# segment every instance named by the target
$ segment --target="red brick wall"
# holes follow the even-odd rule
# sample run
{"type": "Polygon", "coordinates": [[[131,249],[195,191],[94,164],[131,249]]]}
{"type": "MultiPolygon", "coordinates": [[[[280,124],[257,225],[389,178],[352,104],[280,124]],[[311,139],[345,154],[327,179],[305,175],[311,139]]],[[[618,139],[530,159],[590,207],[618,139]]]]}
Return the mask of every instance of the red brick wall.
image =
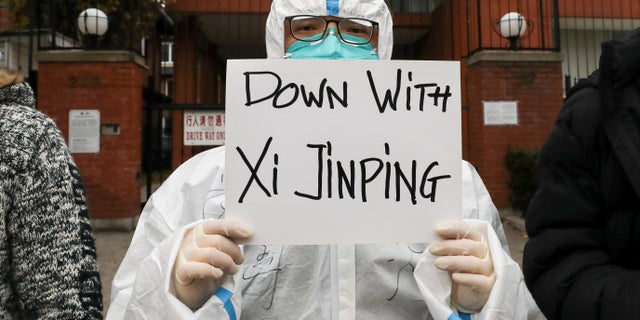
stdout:
{"type": "Polygon", "coordinates": [[[469,109],[468,121],[469,139],[469,161],[475,166],[482,177],[497,207],[502,208],[511,207],[508,198],[510,191],[507,184],[509,174],[505,162],[506,151],[509,146],[541,149],[549,134],[562,104],[561,61],[481,61],[470,65],[466,84],[469,109]],[[518,101],[518,125],[484,126],[483,101],[518,101]]]}
{"type": "Polygon", "coordinates": [[[598,1],[570,0],[560,0],[558,3],[560,16],[565,17],[596,17],[619,18],[637,18],[640,14],[640,2],[631,0],[598,1]]]}
{"type": "Polygon", "coordinates": [[[141,171],[142,93],[142,86],[146,70],[138,64],[127,62],[57,62],[39,61],[38,93],[37,102],[39,109],[54,119],[67,139],[69,126],[69,111],[75,109],[98,109],[100,113],[100,123],[105,124],[120,124],[121,135],[100,135],[100,153],[74,153],[73,155],[84,181],[91,218],[122,218],[136,216],[140,210],[140,188],[137,179],[141,171]]]}
{"type": "Polygon", "coordinates": [[[10,14],[8,6],[4,5],[0,5],[0,30],[8,30],[12,29],[11,17],[10,14]]]}
{"type": "Polygon", "coordinates": [[[214,0],[216,1],[208,0],[180,0],[167,6],[167,10],[170,12],[268,12],[271,5],[271,0],[214,0]]]}

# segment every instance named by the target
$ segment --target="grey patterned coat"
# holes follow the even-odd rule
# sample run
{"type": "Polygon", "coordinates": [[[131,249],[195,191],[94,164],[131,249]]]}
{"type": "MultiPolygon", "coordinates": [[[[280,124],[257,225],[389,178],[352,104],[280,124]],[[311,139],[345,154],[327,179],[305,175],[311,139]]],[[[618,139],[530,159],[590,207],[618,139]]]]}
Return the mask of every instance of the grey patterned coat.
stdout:
{"type": "Polygon", "coordinates": [[[78,170],[73,161],[60,132],[50,118],[34,109],[35,103],[33,92],[27,83],[21,83],[0,89],[0,319],[101,319],[102,304],[101,285],[96,263],[96,253],[86,204],[78,170]]]}

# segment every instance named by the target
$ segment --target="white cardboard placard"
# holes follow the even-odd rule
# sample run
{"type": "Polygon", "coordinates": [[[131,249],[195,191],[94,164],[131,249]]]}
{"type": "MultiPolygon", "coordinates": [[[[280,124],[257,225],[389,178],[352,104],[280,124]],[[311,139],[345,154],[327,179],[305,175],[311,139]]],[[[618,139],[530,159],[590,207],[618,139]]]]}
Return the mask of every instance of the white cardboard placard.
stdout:
{"type": "Polygon", "coordinates": [[[459,63],[450,61],[362,61],[284,60],[269,59],[265,60],[230,60],[227,65],[226,120],[226,215],[245,221],[255,229],[249,244],[297,244],[426,242],[434,239],[433,224],[445,219],[461,219],[461,148],[459,63]]]}

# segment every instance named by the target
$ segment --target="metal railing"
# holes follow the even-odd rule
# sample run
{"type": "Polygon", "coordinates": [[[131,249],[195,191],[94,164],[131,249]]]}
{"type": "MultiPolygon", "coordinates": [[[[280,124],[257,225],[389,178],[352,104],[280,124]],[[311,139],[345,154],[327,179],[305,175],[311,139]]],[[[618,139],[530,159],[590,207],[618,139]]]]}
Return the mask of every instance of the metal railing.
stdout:
{"type": "Polygon", "coordinates": [[[467,48],[468,55],[483,50],[537,50],[558,51],[563,54],[562,68],[564,80],[563,84],[565,92],[581,78],[586,77],[598,68],[601,42],[621,37],[633,29],[640,27],[640,2],[636,0],[542,0],[532,1],[504,0],[469,0],[466,4],[467,33],[468,37],[467,48]],[[518,12],[527,20],[523,25],[526,29],[515,45],[500,34],[500,19],[509,12],[518,12]]]}
{"type": "Polygon", "coordinates": [[[388,6],[393,12],[416,13],[431,13],[442,4],[445,0],[385,0],[388,6]]]}
{"type": "Polygon", "coordinates": [[[585,78],[598,68],[599,59],[601,51],[601,43],[613,39],[620,38],[633,29],[640,27],[640,2],[633,0],[614,0],[606,1],[592,0],[566,1],[561,2],[559,23],[561,48],[564,58],[562,66],[565,92],[581,78],[585,78]]]}
{"type": "MultiPolygon", "coordinates": [[[[88,49],[115,50],[124,50],[141,53],[142,49],[142,40],[154,32],[143,24],[155,25],[155,21],[143,21],[143,18],[153,16],[148,12],[154,4],[149,5],[148,0],[144,6],[140,0],[124,0],[117,3],[117,7],[102,8],[99,1],[89,1],[82,6],[70,7],[61,1],[49,0],[29,0],[30,22],[31,20],[30,30],[34,33],[33,38],[37,40],[37,50],[50,50],[79,48],[88,49]],[[109,21],[108,30],[104,35],[99,37],[89,38],[80,34],[77,24],[79,13],[90,7],[98,8],[106,13],[109,21]],[[72,41],[60,41],[59,38],[72,39],[72,41]]],[[[159,11],[155,16],[163,17],[159,11]]]]}
{"type": "Polygon", "coordinates": [[[558,51],[560,47],[558,29],[559,13],[557,0],[520,1],[516,0],[478,0],[474,1],[467,1],[466,14],[468,41],[467,46],[469,55],[481,50],[502,50],[506,49],[529,50],[545,50],[558,51]],[[500,33],[500,21],[507,13],[519,13],[524,19],[520,25],[522,29],[522,36],[515,39],[516,43],[512,43],[500,33]]]}

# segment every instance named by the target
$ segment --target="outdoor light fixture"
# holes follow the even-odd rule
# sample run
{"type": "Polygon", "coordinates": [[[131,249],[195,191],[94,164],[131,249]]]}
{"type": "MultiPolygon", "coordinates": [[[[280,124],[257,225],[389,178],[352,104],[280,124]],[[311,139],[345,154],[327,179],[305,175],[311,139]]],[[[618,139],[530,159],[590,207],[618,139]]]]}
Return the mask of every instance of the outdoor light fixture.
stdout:
{"type": "Polygon", "coordinates": [[[79,14],[77,22],[78,28],[80,32],[87,40],[87,45],[90,47],[95,47],[97,43],[97,37],[104,35],[108,29],[108,18],[106,14],[102,11],[98,9],[94,8],[88,8],[79,14]]]}
{"type": "Polygon", "coordinates": [[[512,50],[517,50],[519,47],[519,41],[526,31],[528,22],[520,13],[514,12],[509,12],[503,16],[498,22],[499,32],[501,36],[509,40],[509,48],[512,50]]]}

